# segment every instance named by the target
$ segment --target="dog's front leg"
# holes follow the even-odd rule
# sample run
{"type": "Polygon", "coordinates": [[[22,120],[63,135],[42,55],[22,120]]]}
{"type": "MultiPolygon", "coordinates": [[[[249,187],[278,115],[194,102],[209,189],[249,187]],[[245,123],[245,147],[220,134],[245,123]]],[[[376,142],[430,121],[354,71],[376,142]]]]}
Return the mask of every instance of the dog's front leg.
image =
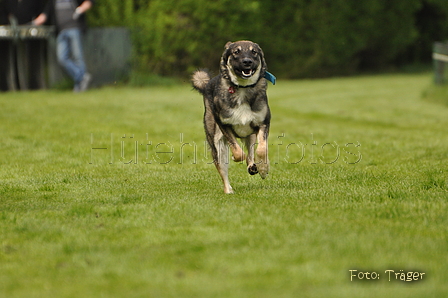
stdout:
{"type": "Polygon", "coordinates": [[[232,194],[233,192],[233,190],[230,184],[230,182],[228,176],[228,164],[226,163],[215,163],[215,165],[222,179],[224,187],[224,193],[228,194],[232,194]]]}
{"type": "Polygon", "coordinates": [[[213,141],[213,145],[211,146],[212,152],[214,159],[214,163],[217,170],[222,179],[224,187],[224,192],[227,194],[232,194],[233,192],[228,176],[228,171],[229,163],[228,156],[227,143],[225,142],[223,134],[219,131],[215,136],[213,141]]]}
{"type": "Polygon", "coordinates": [[[251,135],[246,138],[245,137],[245,142],[247,149],[248,154],[247,155],[246,160],[248,173],[251,175],[254,175],[258,173],[258,169],[257,166],[254,161],[254,149],[256,142],[256,136],[255,134],[251,134],[251,135]]]}
{"type": "Polygon", "coordinates": [[[256,152],[256,159],[255,161],[261,178],[265,179],[269,171],[268,147],[268,137],[269,127],[266,125],[262,125],[259,130],[257,134],[257,138],[258,144],[256,152]]]}

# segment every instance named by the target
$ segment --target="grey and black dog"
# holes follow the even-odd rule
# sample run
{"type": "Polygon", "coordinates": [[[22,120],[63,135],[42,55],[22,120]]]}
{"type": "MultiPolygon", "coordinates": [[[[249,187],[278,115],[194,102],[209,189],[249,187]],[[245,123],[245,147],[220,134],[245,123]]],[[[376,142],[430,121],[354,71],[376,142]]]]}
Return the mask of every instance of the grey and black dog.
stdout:
{"type": "Polygon", "coordinates": [[[267,84],[265,77],[274,83],[270,78],[276,78],[268,73],[263,51],[258,44],[250,41],[238,41],[236,42],[228,42],[222,55],[220,65],[220,74],[212,78],[207,71],[199,70],[194,73],[192,79],[193,87],[203,95],[205,108],[204,123],[206,137],[211,150],[214,163],[223,181],[225,193],[233,193],[228,176],[228,147],[231,151],[233,161],[240,162],[246,160],[248,172],[252,175],[259,173],[263,180],[268,174],[269,170],[268,147],[268,138],[271,115],[266,94],[267,84]],[[247,151],[247,156],[237,141],[237,137],[243,141],[247,151]]]}

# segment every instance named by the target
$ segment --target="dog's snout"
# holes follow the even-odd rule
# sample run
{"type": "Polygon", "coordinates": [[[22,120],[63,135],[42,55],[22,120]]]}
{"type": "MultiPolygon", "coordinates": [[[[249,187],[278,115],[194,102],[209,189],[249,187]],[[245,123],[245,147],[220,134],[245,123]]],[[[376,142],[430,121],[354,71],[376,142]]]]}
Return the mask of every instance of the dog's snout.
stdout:
{"type": "Polygon", "coordinates": [[[253,63],[252,59],[248,58],[244,58],[242,61],[245,67],[246,66],[251,66],[253,63]]]}

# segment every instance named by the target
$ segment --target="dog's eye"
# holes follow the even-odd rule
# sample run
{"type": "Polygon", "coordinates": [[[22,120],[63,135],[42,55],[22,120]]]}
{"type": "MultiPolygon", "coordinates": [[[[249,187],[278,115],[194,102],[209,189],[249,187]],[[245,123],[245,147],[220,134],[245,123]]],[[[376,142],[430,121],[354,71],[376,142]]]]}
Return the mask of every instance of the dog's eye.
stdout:
{"type": "Polygon", "coordinates": [[[257,51],[253,50],[252,49],[252,53],[253,55],[257,55],[258,54],[257,51]]]}
{"type": "Polygon", "coordinates": [[[236,49],[234,52],[235,55],[236,53],[236,55],[240,53],[240,49],[236,49]]]}

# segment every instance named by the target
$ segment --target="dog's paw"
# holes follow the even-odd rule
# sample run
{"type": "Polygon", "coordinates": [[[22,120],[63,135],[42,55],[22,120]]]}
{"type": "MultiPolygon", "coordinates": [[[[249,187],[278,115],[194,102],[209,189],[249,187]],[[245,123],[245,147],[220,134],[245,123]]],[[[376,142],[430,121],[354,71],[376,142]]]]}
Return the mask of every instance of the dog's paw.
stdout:
{"type": "Polygon", "coordinates": [[[232,154],[232,160],[235,162],[240,162],[245,160],[246,158],[245,154],[243,153],[235,153],[237,154],[232,154]]]}
{"type": "Polygon", "coordinates": [[[248,173],[251,175],[254,175],[258,173],[258,169],[256,164],[251,164],[253,165],[249,165],[247,169],[248,169],[248,173]]]}
{"type": "Polygon", "coordinates": [[[269,170],[269,164],[267,163],[260,163],[259,165],[258,163],[257,169],[258,167],[258,171],[262,179],[265,179],[267,177],[269,170]]]}
{"type": "Polygon", "coordinates": [[[227,194],[233,194],[234,192],[232,187],[230,186],[228,187],[224,187],[224,193],[227,194]]]}

